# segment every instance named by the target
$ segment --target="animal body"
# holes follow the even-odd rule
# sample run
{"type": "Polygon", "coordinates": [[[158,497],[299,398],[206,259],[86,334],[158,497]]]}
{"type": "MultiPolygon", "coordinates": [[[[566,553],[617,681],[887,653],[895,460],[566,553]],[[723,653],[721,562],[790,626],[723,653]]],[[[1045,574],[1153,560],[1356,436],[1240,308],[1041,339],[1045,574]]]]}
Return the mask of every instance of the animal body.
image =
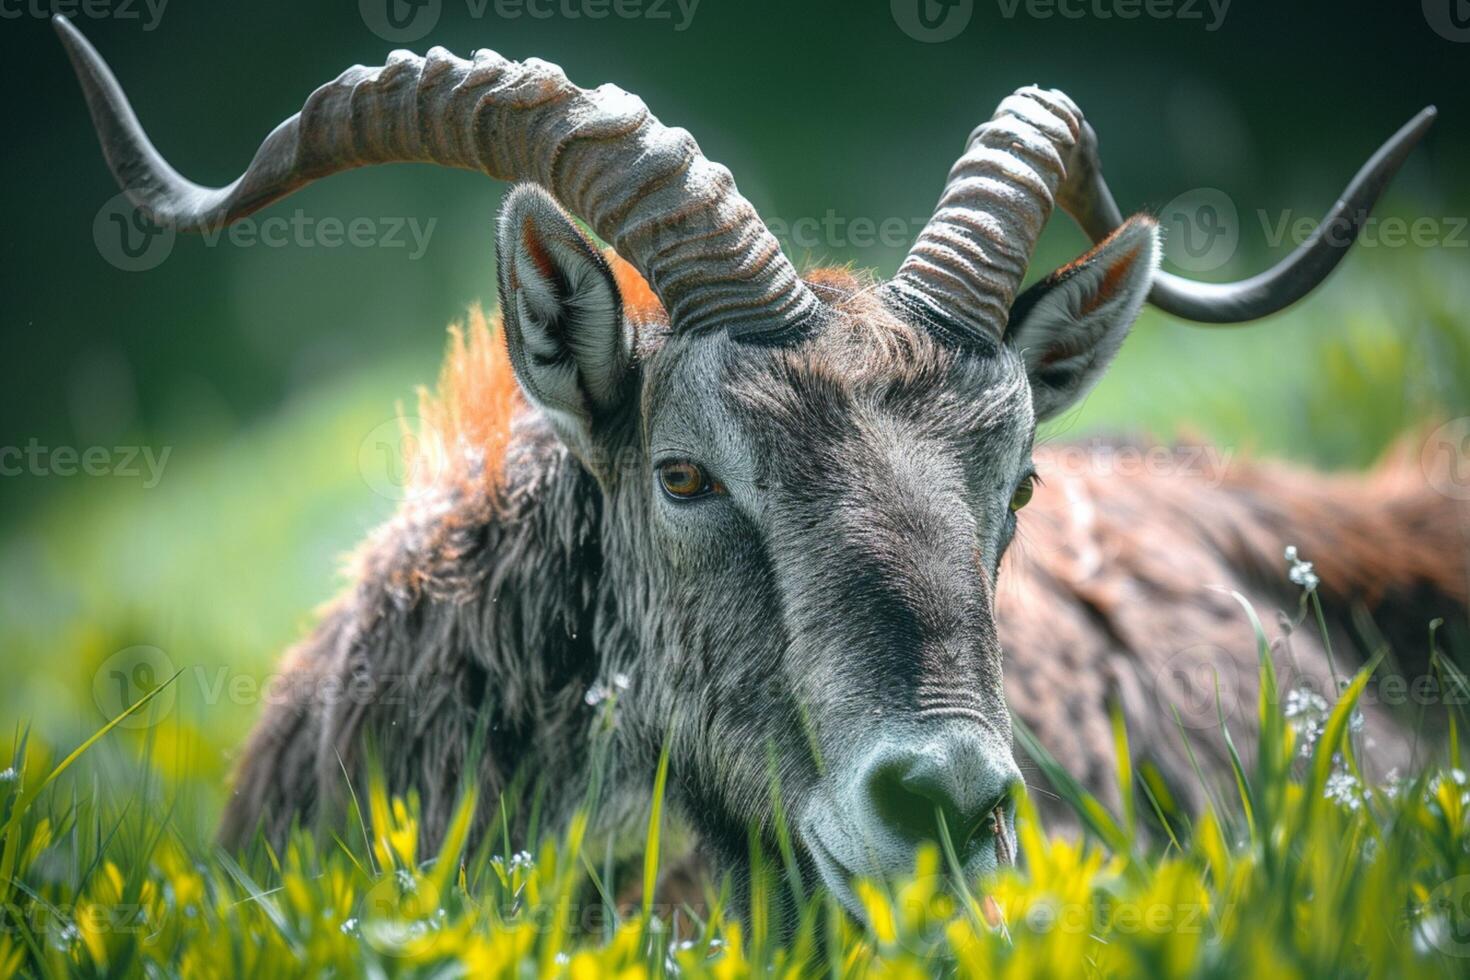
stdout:
{"type": "MultiPolygon", "coordinates": [[[[152,149],[105,64],[68,23],[58,20],[114,173],[149,217],[188,231],[229,223],[313,180],[355,166],[408,160],[466,167],[516,182],[498,222],[499,326],[473,322],[452,349],[438,398],[427,402],[418,481],[397,516],[359,549],[352,585],[284,664],[288,697],[268,708],[245,749],[221,834],[228,844],[341,818],[348,777],[360,777],[374,745],[392,791],[418,793],[429,838],[440,834],[465,785],[479,787],[483,821],[517,772],[537,778],[551,819],[580,804],[594,769],[610,806],[645,798],[661,748],[669,748],[669,795],[722,867],[743,869],[752,840],[775,849],[776,787],[803,877],[850,900],[852,875],[903,872],[943,819],[969,872],[981,874],[1015,855],[1012,712],[1101,797],[1115,793],[1109,705],[1121,707],[1140,757],[1188,806],[1194,784],[1169,703],[1219,674],[1223,703],[1255,707],[1255,646],[1233,589],[1265,610],[1296,603],[1281,557],[1288,542],[1317,558],[1329,607],[1377,610],[1390,639],[1420,640],[1429,614],[1464,616],[1466,551],[1455,503],[1391,466],[1367,477],[1333,478],[1251,463],[1209,482],[1181,474],[1121,478],[1074,468],[1033,444],[1036,423],[1073,405],[1105,368],[1146,300],[1185,319],[1234,323],[1270,314],[1315,288],[1349,246],[1377,193],[1433,117],[1422,113],[1369,161],[1310,244],[1269,272],[1240,284],[1195,284],[1158,270],[1158,229],[1144,214],[1123,221],[1102,179],[1095,135],[1072,100],[1057,91],[1022,88],[971,134],[931,221],[891,282],[829,269],[798,275],[725,169],[705,159],[688,133],[663,127],[640,101],[613,87],[582,90],[545,62],[394,52],[385,68],[350,68],[271,134],[242,178],[218,191],[188,183],[152,149]],[[1057,203],[1096,241],[1095,248],[1021,294],[1034,241],[1057,203]],[[581,217],[612,250],[599,250],[567,213],[581,217]]],[[[1324,684],[1332,668],[1320,643],[1300,634],[1289,639],[1293,669],[1324,684]]],[[[1192,716],[1200,763],[1221,771],[1227,757],[1217,727],[1192,716]]],[[[1387,754],[1404,750],[1396,723],[1372,712],[1387,754]]]]}

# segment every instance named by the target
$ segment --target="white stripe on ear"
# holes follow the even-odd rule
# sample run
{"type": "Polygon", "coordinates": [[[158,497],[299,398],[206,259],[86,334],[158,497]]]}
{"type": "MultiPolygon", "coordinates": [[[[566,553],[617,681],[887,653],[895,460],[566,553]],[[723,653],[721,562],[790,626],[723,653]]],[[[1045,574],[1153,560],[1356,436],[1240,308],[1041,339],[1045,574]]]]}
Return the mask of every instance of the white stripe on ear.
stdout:
{"type": "Polygon", "coordinates": [[[1027,290],[1013,305],[1005,341],[1022,357],[1032,389],[1033,405],[1038,420],[1049,419],[1077,402],[1096,382],[1119,349],[1147,297],[1161,256],[1157,228],[1153,218],[1141,214],[1128,220],[1110,236],[1081,257],[1027,290]]]}
{"type": "MultiPolygon", "coordinates": [[[[617,407],[625,391],[630,358],[617,285],[605,259],[548,194],[535,185],[521,185],[507,197],[499,219],[497,250],[501,304],[508,347],[517,377],[530,400],[548,412],[561,430],[589,429],[595,417],[617,407]]],[[[574,443],[587,437],[588,431],[562,431],[563,438],[574,443]]]]}

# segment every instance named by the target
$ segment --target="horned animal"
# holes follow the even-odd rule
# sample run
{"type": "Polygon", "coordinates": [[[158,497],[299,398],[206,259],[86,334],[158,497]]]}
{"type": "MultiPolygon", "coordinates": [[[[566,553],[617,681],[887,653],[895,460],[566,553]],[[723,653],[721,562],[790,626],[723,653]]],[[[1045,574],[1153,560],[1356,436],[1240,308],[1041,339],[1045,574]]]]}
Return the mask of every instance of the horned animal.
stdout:
{"type": "MultiPolygon", "coordinates": [[[[1465,616],[1465,546],[1457,505],[1392,463],[1365,477],[1328,477],[1250,462],[1217,483],[1170,475],[1107,477],[1058,465],[1056,450],[1034,451],[1036,425],[1074,405],[1106,369],[1145,301],[1182,319],[1222,325],[1262,318],[1307,295],[1346,253],[1379,193],[1435,116],[1423,110],[1372,156],[1324,220],[1322,232],[1269,271],[1239,283],[1199,284],[1160,270],[1160,230],[1146,213],[1124,220],[1102,176],[1096,135],[1072,100],[1057,90],[1022,87],[971,133],[933,214],[892,280],[824,268],[800,276],[726,170],[618,87],[580,88],[545,61],[393,51],[384,67],[351,67],[269,135],[239,180],[215,190],[186,181],[153,149],[106,64],[66,20],[56,20],[114,175],[149,219],[188,232],[229,224],[313,181],[359,165],[415,161],[464,168],[513,182],[497,223],[498,323],[477,316],[454,341],[438,396],[425,402],[419,481],[396,515],[357,551],[353,583],[284,663],[287,696],[268,707],[244,750],[220,834],[229,846],[339,820],[374,751],[392,792],[417,794],[426,837],[440,835],[466,785],[479,788],[482,826],[519,773],[536,776],[546,826],[569,817],[596,772],[609,821],[636,812],[667,750],[668,794],[719,866],[742,873],[754,845],[777,850],[777,795],[802,879],[852,902],[852,878],[909,871],[919,843],[948,828],[965,871],[979,876],[1016,856],[1014,716],[1105,801],[1117,797],[1109,711],[1121,709],[1141,764],[1190,805],[1195,784],[1168,701],[1201,666],[1221,680],[1210,704],[1256,702],[1255,644],[1235,592],[1266,610],[1295,601],[1281,558],[1289,542],[1316,558],[1329,607],[1378,610],[1386,636],[1420,642],[1429,615],[1465,616]],[[1074,262],[1020,291],[1037,238],[1058,204],[1096,244],[1074,262]],[[611,250],[604,252],[568,215],[577,215],[611,250]]],[[[1302,632],[1286,639],[1302,676],[1328,677],[1325,645],[1302,632]]],[[[1192,731],[1200,765],[1222,771],[1227,750],[1213,721],[1192,731]]],[[[1375,708],[1370,719],[1386,759],[1406,746],[1394,720],[1375,708]]]]}

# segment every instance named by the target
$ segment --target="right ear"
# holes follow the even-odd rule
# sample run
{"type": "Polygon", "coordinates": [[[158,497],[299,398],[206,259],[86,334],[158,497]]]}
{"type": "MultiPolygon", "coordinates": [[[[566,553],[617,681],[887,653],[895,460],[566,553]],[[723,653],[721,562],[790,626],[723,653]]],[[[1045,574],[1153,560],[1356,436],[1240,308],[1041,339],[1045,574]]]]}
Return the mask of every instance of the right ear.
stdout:
{"type": "Polygon", "coordinates": [[[546,412],[561,439],[585,461],[588,457],[596,424],[622,406],[628,394],[631,358],[630,341],[625,335],[620,292],[606,259],[548,194],[536,185],[520,185],[507,196],[498,221],[497,260],[501,312],[512,367],[529,400],[546,412]]]}
{"type": "Polygon", "coordinates": [[[1117,352],[1147,298],[1159,260],[1159,243],[1156,223],[1149,217],[1137,214],[1083,256],[1034,285],[1014,301],[1005,342],[1020,354],[1031,383],[1033,404],[1038,422],[1052,417],[1076,403],[1095,384],[1117,352]]]}

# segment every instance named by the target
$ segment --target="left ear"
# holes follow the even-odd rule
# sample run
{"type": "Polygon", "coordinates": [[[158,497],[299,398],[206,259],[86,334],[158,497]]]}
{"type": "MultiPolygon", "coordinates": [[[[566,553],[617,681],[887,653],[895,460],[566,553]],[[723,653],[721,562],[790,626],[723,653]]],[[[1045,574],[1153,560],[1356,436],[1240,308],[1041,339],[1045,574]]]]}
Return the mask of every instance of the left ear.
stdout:
{"type": "Polygon", "coordinates": [[[1095,384],[1120,347],[1148,295],[1159,260],[1159,243],[1156,222],[1147,215],[1136,215],[1076,261],[1060,269],[1026,291],[1013,304],[1005,342],[1021,356],[1031,385],[1034,409],[1038,421],[1053,417],[1074,404],[1095,384]]]}
{"type": "Polygon", "coordinates": [[[510,362],[524,392],[548,417],[559,437],[593,472],[599,426],[627,405],[630,397],[631,347],[625,331],[620,292],[606,260],[547,192],[534,185],[521,185],[508,195],[499,218],[497,259],[501,307],[510,362]]]}

